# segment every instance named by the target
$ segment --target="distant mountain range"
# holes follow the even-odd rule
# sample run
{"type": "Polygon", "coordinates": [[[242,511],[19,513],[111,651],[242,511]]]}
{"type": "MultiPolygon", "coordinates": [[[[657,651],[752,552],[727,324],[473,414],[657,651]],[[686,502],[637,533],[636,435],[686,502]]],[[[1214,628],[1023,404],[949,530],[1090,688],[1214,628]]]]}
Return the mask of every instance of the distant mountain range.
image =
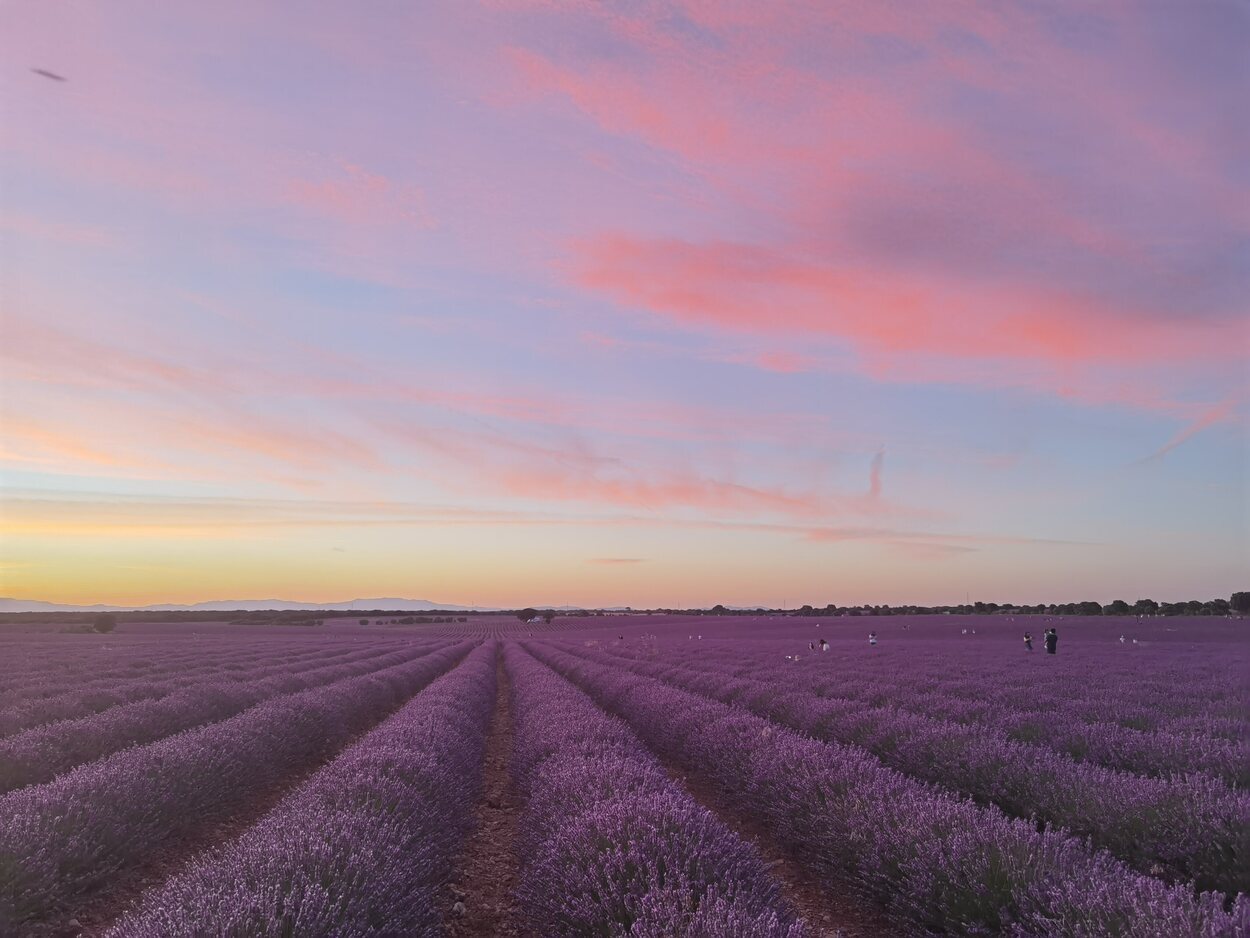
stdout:
{"type": "Polygon", "coordinates": [[[0,613],[13,612],[108,612],[141,611],[247,611],[274,610],[341,611],[348,612],[378,610],[393,611],[497,611],[493,608],[442,604],[420,599],[392,598],[366,598],[334,603],[299,602],[275,599],[211,601],[187,604],[157,604],[138,606],[99,604],[77,605],[5,598],[0,598],[0,613]]]}

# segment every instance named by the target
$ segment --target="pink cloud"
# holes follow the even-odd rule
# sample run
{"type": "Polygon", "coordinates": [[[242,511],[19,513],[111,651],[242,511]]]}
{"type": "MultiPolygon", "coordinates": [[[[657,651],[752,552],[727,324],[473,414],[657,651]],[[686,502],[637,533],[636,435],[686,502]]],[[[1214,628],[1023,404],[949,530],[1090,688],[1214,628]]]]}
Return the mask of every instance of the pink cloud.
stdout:
{"type": "MultiPolygon", "coordinates": [[[[1232,271],[1209,269],[1244,223],[1250,192],[1230,179],[1215,139],[1172,127],[1155,98],[1122,79],[1127,60],[1151,51],[1152,31],[1107,10],[1118,26],[1111,56],[1065,42],[1063,11],[951,4],[901,14],[885,8],[782,4],[753,8],[693,2],[671,7],[577,8],[613,36],[604,55],[594,43],[507,50],[519,76],[532,90],[564,99],[599,129],[678,156],[684,170],[710,186],[728,223],[764,232],[756,242],[619,228],[575,236],[564,274],[576,286],[686,327],[764,337],[818,336],[851,344],[865,373],[894,369],[896,359],[922,358],[918,370],[975,371],[974,385],[1025,387],[1084,403],[1161,398],[1163,408],[1178,409],[1178,363],[1192,374],[1211,359],[1226,370],[1243,340],[1232,271]],[[1112,389],[1101,371],[1137,368],[1140,374],[1112,389]],[[1158,388],[1159,367],[1168,366],[1171,388],[1158,388]],[[882,45],[909,54],[882,58],[882,45]]],[[[760,352],[753,364],[780,372],[812,370],[816,362],[760,352]]]]}
{"type": "Polygon", "coordinates": [[[522,80],[538,91],[553,91],[567,96],[576,105],[610,131],[638,133],[664,147],[696,157],[703,157],[709,152],[725,152],[731,145],[729,122],[714,109],[700,109],[694,105],[706,99],[685,80],[668,84],[669,92],[687,106],[676,105],[671,101],[662,101],[657,87],[643,87],[635,77],[614,69],[602,69],[586,75],[559,66],[539,53],[514,47],[507,52],[522,80]]]}
{"type": "Polygon", "coordinates": [[[116,230],[108,227],[71,220],[61,220],[14,211],[7,211],[0,221],[0,230],[4,230],[22,238],[52,242],[67,246],[116,249],[128,244],[116,230]]]}
{"type": "Polygon", "coordinates": [[[783,351],[764,351],[754,357],[753,362],[756,366],[764,370],[786,374],[803,372],[812,370],[817,364],[816,360],[809,356],[783,351]]]}
{"type": "Polygon", "coordinates": [[[1231,326],[1185,324],[1132,315],[1095,299],[1055,290],[956,282],[933,274],[923,278],[882,270],[866,270],[816,263],[760,246],[722,242],[693,243],[669,239],[640,239],[621,234],[607,234],[575,243],[576,279],[582,286],[611,295],[621,303],[688,323],[762,334],[816,334],[848,340],[870,352],[929,353],[956,358],[1038,360],[1048,362],[1150,362],[1207,356],[1232,357],[1231,326]]]}
{"type": "Polygon", "coordinates": [[[423,228],[433,228],[436,224],[426,208],[424,191],[410,184],[396,182],[382,175],[347,162],[341,164],[341,172],[316,182],[298,180],[290,184],[288,195],[293,203],[316,214],[348,224],[362,226],[411,225],[423,228]]]}

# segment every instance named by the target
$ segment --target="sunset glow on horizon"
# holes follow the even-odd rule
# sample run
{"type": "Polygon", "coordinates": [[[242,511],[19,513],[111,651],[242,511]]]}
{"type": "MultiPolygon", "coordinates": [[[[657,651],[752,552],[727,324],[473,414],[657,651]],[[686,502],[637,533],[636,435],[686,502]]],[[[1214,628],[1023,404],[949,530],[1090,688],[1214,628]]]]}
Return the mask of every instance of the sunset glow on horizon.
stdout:
{"type": "Polygon", "coordinates": [[[269,598],[322,602],[394,596],[468,605],[762,605],[1208,599],[1246,588],[1250,559],[1250,308],[1250,82],[1250,8],[1236,3],[1183,4],[580,2],[481,0],[411,4],[56,4],[19,0],[0,9],[0,469],[0,597],[68,603],[140,604],[269,598]]]}

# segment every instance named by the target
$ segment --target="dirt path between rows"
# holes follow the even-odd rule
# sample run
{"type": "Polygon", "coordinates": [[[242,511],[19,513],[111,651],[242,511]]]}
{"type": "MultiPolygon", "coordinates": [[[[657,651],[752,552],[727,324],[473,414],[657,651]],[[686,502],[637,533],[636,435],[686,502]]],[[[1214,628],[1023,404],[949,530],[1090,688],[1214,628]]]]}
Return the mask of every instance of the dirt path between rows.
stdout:
{"type": "Polygon", "coordinates": [[[510,682],[500,653],[497,672],[497,701],[485,747],[483,797],[477,809],[477,827],[460,858],[448,894],[447,932],[455,938],[520,938],[524,936],[514,896],[518,881],[519,863],[515,848],[519,810],[511,779],[511,759],[513,744],[513,722],[510,703],[510,682]]]}
{"type": "Polygon", "coordinates": [[[714,786],[695,775],[687,773],[670,760],[661,758],[661,763],[671,778],[699,803],[740,836],[756,846],[781,888],[783,895],[809,926],[811,938],[891,938],[899,933],[879,909],[854,894],[849,888],[832,890],[801,864],[785,853],[767,827],[732,810],[714,786]]]}

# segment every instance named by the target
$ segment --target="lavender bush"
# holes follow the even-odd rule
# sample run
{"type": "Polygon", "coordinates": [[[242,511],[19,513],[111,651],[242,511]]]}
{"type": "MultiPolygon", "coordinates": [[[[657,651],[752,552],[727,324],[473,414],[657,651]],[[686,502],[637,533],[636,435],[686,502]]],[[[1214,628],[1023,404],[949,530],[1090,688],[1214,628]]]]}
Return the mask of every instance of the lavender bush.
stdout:
{"type": "Polygon", "coordinates": [[[254,649],[235,657],[191,664],[165,660],[159,667],[147,668],[140,676],[126,675],[79,681],[67,688],[62,681],[43,683],[40,694],[31,691],[13,696],[0,713],[0,738],[38,726],[88,716],[131,703],[165,697],[173,692],[208,683],[253,680],[371,658],[412,648],[409,644],[389,643],[344,649],[329,648],[285,656],[274,650],[261,652],[254,649]]]}

